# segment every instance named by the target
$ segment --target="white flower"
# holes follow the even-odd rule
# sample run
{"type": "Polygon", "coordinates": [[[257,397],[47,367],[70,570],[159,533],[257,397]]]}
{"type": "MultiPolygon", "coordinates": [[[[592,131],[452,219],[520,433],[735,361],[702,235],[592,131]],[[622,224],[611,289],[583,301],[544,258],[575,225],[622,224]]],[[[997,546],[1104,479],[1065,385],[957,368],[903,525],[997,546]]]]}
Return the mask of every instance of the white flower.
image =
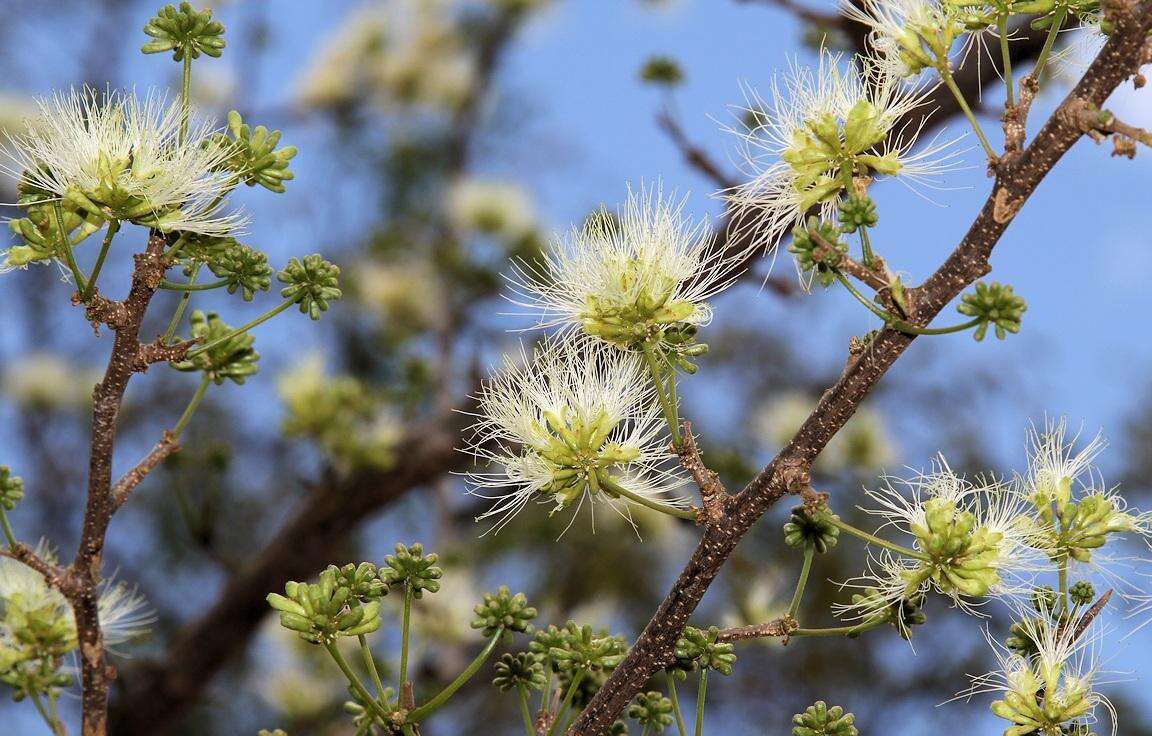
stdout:
{"type": "Polygon", "coordinates": [[[961,697],[993,692],[1001,697],[991,704],[992,713],[1010,723],[1003,736],[1061,736],[1068,733],[1081,733],[1077,726],[1091,726],[1097,722],[1097,710],[1101,708],[1109,712],[1113,735],[1116,731],[1115,712],[1107,699],[1095,690],[1099,683],[1100,672],[1095,649],[1103,634],[1097,627],[1082,632],[1077,625],[1063,625],[1045,610],[1040,612],[1022,611],[1018,613],[1020,636],[1030,642],[1032,651],[1011,650],[988,637],[998,659],[998,669],[985,674],[971,677],[972,685],[961,697]]]}
{"type": "Polygon", "coordinates": [[[536,229],[536,221],[531,200],[523,189],[515,184],[471,179],[464,179],[454,183],[447,192],[446,207],[449,217],[456,228],[465,232],[479,232],[498,236],[512,243],[532,235],[536,229]]]}
{"type": "Polygon", "coordinates": [[[441,280],[433,268],[425,261],[412,259],[383,263],[374,260],[362,262],[353,270],[359,295],[365,304],[381,311],[383,317],[391,324],[412,331],[432,329],[444,325],[448,317],[446,307],[448,300],[441,280]]]}
{"type": "Polygon", "coordinates": [[[297,85],[296,100],[306,107],[331,107],[351,102],[364,87],[364,69],[367,60],[377,53],[384,41],[387,25],[380,8],[374,5],[365,5],[348,13],[337,31],[324,41],[319,50],[308,64],[297,85]]]}
{"type": "Polygon", "coordinates": [[[888,68],[865,56],[845,62],[843,55],[822,51],[817,69],[793,65],[788,74],[773,80],[771,100],[765,100],[749,89],[741,124],[727,130],[740,137],[740,154],[751,180],[723,193],[734,210],[731,226],[738,237],[750,237],[754,248],[772,249],[788,229],[800,224],[814,206],[823,218],[831,218],[843,193],[852,192],[877,175],[893,176],[910,185],[930,185],[934,179],[956,167],[957,152],[949,151],[955,141],[931,143],[918,153],[913,151],[919,129],[899,128],[906,116],[926,102],[927,88],[907,85],[888,68]]]}
{"type": "MultiPolygon", "coordinates": [[[[76,647],[73,615],[70,604],[60,592],[49,585],[41,574],[20,562],[6,557],[0,559],[0,622],[0,638],[8,639],[13,626],[23,625],[15,619],[34,618],[48,626],[61,626],[68,647],[76,647]]],[[[146,634],[155,618],[143,597],[134,589],[124,583],[108,582],[101,587],[97,602],[99,619],[104,640],[109,645],[123,643],[146,634]]],[[[42,541],[36,547],[37,554],[46,559],[54,559],[54,555],[46,543],[42,541]]]]}
{"type": "Polygon", "coordinates": [[[858,4],[848,0],[840,0],[840,10],[846,17],[870,29],[869,40],[878,55],[879,62],[894,75],[901,78],[913,76],[928,68],[934,68],[947,62],[952,46],[965,33],[965,25],[958,10],[951,9],[934,0],[863,0],[858,4]]]}
{"type": "Polygon", "coordinates": [[[31,353],[17,357],[3,371],[0,381],[0,387],[5,395],[21,407],[32,409],[41,408],[74,409],[85,407],[90,403],[93,385],[99,381],[99,375],[96,371],[79,369],[73,364],[56,355],[45,353],[31,353]]]}
{"type": "Polygon", "coordinates": [[[659,186],[630,193],[618,215],[604,212],[589,217],[582,227],[573,229],[566,237],[554,240],[542,264],[517,263],[513,277],[514,302],[538,317],[538,327],[562,326],[581,329],[587,334],[624,348],[665,338],[670,328],[703,326],[709,322],[713,312],[707,300],[731,285],[737,274],[735,264],[741,259],[728,256],[715,243],[705,220],[692,222],[683,213],[684,200],[664,195],[659,186]]]}
{"type": "Polygon", "coordinates": [[[868,619],[905,600],[915,600],[932,590],[950,598],[954,604],[971,613],[988,597],[1012,598],[1029,592],[1037,564],[1035,552],[1030,546],[1025,504],[1005,485],[997,483],[974,484],[954,474],[942,458],[933,472],[908,480],[890,478],[880,488],[866,492],[872,504],[862,510],[883,520],[879,531],[896,531],[901,543],[911,539],[913,555],[898,555],[888,550],[871,558],[868,573],[850,584],[866,591],[851,604],[837,609],[853,618],[868,619]]]}
{"type": "Polygon", "coordinates": [[[480,393],[478,421],[472,427],[469,451],[491,471],[468,473],[474,494],[496,502],[479,519],[495,518],[497,530],[533,500],[554,505],[554,511],[593,502],[605,503],[630,520],[628,503],[648,501],[681,508],[687,506],[687,499],[670,495],[686,481],[670,468],[672,458],[662,416],[653,401],[654,391],[639,363],[633,357],[597,342],[552,339],[538,346],[530,357],[522,348],[520,357],[505,356],[505,369],[487,382],[480,393]]]}
{"type": "Polygon", "coordinates": [[[102,94],[92,88],[55,94],[52,98],[39,100],[39,118],[28,123],[23,134],[8,137],[6,172],[53,197],[64,199],[91,213],[169,231],[177,230],[220,236],[231,234],[245,222],[238,213],[222,214],[217,208],[220,199],[233,187],[232,175],[222,167],[232,152],[226,147],[208,143],[215,126],[205,121],[192,121],[186,141],[178,141],[183,111],[178,101],[169,102],[163,94],[151,93],[141,101],[133,93],[114,91],[102,94]]]}

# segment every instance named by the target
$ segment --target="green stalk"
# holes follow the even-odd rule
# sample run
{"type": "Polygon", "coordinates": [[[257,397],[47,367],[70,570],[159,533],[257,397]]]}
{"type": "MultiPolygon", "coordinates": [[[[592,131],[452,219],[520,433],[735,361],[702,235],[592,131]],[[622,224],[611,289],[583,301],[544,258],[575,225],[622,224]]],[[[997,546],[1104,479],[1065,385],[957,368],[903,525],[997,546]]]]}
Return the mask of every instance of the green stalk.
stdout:
{"type": "MultiPolygon", "coordinates": [[[[174,335],[176,330],[181,322],[191,297],[191,291],[186,291],[182,296],[165,332],[162,341],[167,344],[174,335]]],[[[195,282],[202,264],[196,264],[193,268],[188,280],[188,284],[192,286],[195,282]]]]}
{"type": "MultiPolygon", "coordinates": [[[[657,362],[652,345],[646,341],[641,347],[646,363],[655,385],[657,397],[669,427],[673,445],[679,447],[682,441],[680,433],[677,406],[671,401],[666,393],[663,371],[657,362]]],[[[675,374],[673,370],[671,380],[675,382],[675,374]]]]}
{"type": "Polygon", "coordinates": [[[192,60],[190,55],[185,48],[183,60],[183,69],[181,93],[181,103],[182,115],[179,141],[182,145],[187,140],[190,118],[190,93],[192,60]]]}
{"type": "Polygon", "coordinates": [[[577,689],[585,676],[585,670],[581,669],[572,680],[567,690],[561,706],[557,712],[556,717],[548,731],[546,736],[554,736],[557,728],[570,708],[577,689]]]}
{"type": "Polygon", "coordinates": [[[867,268],[871,269],[874,261],[874,254],[872,249],[867,227],[862,225],[859,229],[860,233],[861,244],[863,261],[863,265],[867,268]]]}
{"type": "Polygon", "coordinates": [[[173,437],[179,437],[184,430],[200,404],[210,384],[211,380],[209,374],[204,373],[200,384],[186,408],[172,431],[173,437]]]}
{"type": "Polygon", "coordinates": [[[1065,554],[1057,564],[1057,568],[1060,602],[1060,613],[1067,611],[1069,605],[1068,582],[1068,559],[1065,554]]]}
{"type": "Polygon", "coordinates": [[[323,645],[347,679],[352,687],[364,702],[366,706],[373,711],[386,722],[388,718],[388,714],[378,702],[372,698],[339,651],[334,642],[323,645]]]}
{"type": "Polygon", "coordinates": [[[882,617],[854,625],[838,627],[818,628],[799,628],[792,631],[789,635],[794,636],[819,637],[840,636],[849,636],[865,632],[876,628],[886,623],[887,619],[882,617]]]}
{"type": "Polygon", "coordinates": [[[386,708],[389,706],[385,694],[385,690],[373,656],[365,635],[359,634],[358,639],[365,668],[369,673],[377,693],[377,697],[386,708]]]}
{"type": "Polygon", "coordinates": [[[216,289],[227,286],[230,282],[226,279],[222,279],[217,281],[203,284],[195,284],[191,283],[183,284],[176,283],[166,280],[162,280],[158,288],[165,290],[190,292],[188,291],[204,291],[216,289]]]}
{"type": "Polygon", "coordinates": [[[520,709],[526,734],[526,736],[536,736],[534,722],[530,712],[528,692],[525,685],[519,683],[517,687],[519,699],[520,709]]]}
{"type": "Polygon", "coordinates": [[[49,727],[53,734],[61,734],[62,732],[60,721],[52,715],[45,707],[38,692],[34,688],[29,688],[28,692],[37,710],[45,722],[49,727]]]}
{"type": "Polygon", "coordinates": [[[55,218],[56,218],[65,261],[73,276],[76,281],[77,289],[82,293],[87,289],[85,280],[76,262],[72,248],[69,244],[69,240],[63,218],[62,209],[59,201],[55,201],[54,206],[55,218]]]}
{"type": "Polygon", "coordinates": [[[290,299],[243,325],[192,350],[187,354],[187,358],[192,358],[237,336],[271,319],[295,304],[296,300],[290,299]]]}
{"type": "Polygon", "coordinates": [[[998,31],[1002,60],[1002,72],[1006,87],[1006,103],[1009,107],[1014,106],[1014,83],[1011,58],[1008,39],[1007,14],[999,14],[998,19],[998,31]]]}
{"type": "Polygon", "coordinates": [[[405,684],[408,680],[408,664],[410,640],[410,634],[411,612],[414,594],[410,584],[406,583],[405,588],[402,621],[402,632],[400,670],[400,686],[398,692],[403,693],[405,684]]]}
{"type": "Polygon", "coordinates": [[[696,513],[689,509],[684,509],[673,506],[639,495],[628,490],[615,479],[607,475],[598,475],[598,480],[601,486],[612,493],[621,496],[650,509],[682,519],[696,520],[696,513]]]}
{"type": "Polygon", "coordinates": [[[824,518],[840,529],[864,541],[905,556],[924,561],[930,561],[929,557],[923,553],[888,541],[857,528],[828,513],[824,518]]]}
{"type": "Polygon", "coordinates": [[[0,527],[2,527],[3,533],[9,550],[14,549],[18,543],[11,527],[5,510],[0,505],[0,527]]]}
{"type": "Polygon", "coordinates": [[[1032,72],[1032,76],[1038,83],[1044,70],[1058,34],[1067,16],[1067,7],[1061,7],[1055,15],[1047,37],[1032,72]]]}
{"type": "Polygon", "coordinates": [[[678,731],[680,736],[687,736],[687,731],[679,702],[678,695],[675,683],[675,677],[670,673],[666,671],[666,677],[668,686],[669,696],[673,706],[673,710],[678,731]]]}
{"type": "Polygon", "coordinates": [[[108,222],[106,233],[102,246],[86,286],[81,293],[81,302],[86,303],[92,296],[95,290],[96,284],[101,272],[112,241],[114,237],[120,228],[120,221],[113,219],[108,222]]]}
{"type": "Polygon", "coordinates": [[[442,706],[465,684],[475,675],[487,660],[498,644],[504,632],[502,628],[491,636],[486,646],[458,676],[434,697],[408,714],[408,719],[413,722],[419,722],[442,706]]]}
{"type": "Polygon", "coordinates": [[[700,672],[697,698],[696,717],[694,732],[695,736],[702,736],[703,732],[704,714],[704,708],[706,697],[709,670],[703,667],[700,672]]]}
{"type": "Polygon", "coordinates": [[[815,552],[815,546],[810,542],[805,545],[803,562],[800,574],[788,612],[789,617],[795,619],[798,612],[809,576],[815,552]]]}
{"type": "Polygon", "coordinates": [[[979,123],[960,89],[956,84],[946,61],[937,67],[942,80],[956,99],[958,103],[985,151],[988,158],[992,160],[998,159],[998,155],[989,143],[979,123]]]}
{"type": "Polygon", "coordinates": [[[856,299],[895,330],[908,334],[921,335],[941,335],[961,332],[977,326],[983,321],[979,316],[965,322],[946,327],[932,328],[915,326],[897,318],[877,305],[858,290],[840,270],[834,270],[837,279],[849,292],[856,299]]]}

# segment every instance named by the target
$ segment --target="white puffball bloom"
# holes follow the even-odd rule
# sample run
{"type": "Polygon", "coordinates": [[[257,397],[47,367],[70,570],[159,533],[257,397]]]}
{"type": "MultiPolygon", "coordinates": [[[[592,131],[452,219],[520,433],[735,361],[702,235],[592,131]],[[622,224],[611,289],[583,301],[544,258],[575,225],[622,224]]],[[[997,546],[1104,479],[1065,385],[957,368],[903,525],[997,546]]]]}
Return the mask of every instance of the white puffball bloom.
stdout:
{"type": "MultiPolygon", "coordinates": [[[[896,461],[897,449],[882,415],[870,406],[862,406],[848,421],[841,431],[832,438],[816,460],[815,467],[818,472],[835,473],[850,471],[861,473],[879,472],[896,461]]],[[[817,400],[799,392],[788,392],[774,399],[757,412],[752,423],[759,435],[777,447],[789,443],[815,406],[817,400]]]]}
{"type": "Polygon", "coordinates": [[[586,502],[606,505],[630,520],[629,505],[646,502],[681,508],[687,507],[687,499],[674,493],[687,482],[677,471],[662,415],[654,400],[654,390],[639,362],[632,355],[611,349],[599,342],[550,339],[529,353],[522,348],[519,356],[505,356],[504,369],[486,382],[480,392],[477,419],[471,430],[468,450],[484,468],[467,474],[473,494],[495,502],[479,519],[493,519],[498,530],[532,501],[553,505],[553,512],[574,507],[578,511],[586,502]]]}
{"type": "Polygon", "coordinates": [[[743,256],[726,253],[715,241],[706,220],[692,220],[683,213],[685,201],[655,186],[631,192],[617,215],[602,210],[563,237],[554,239],[541,262],[518,262],[510,279],[514,293],[510,300],[537,318],[539,328],[563,325],[624,348],[659,337],[663,329],[680,323],[699,327],[711,321],[712,308],[706,301],[730,286],[738,275],[743,256]]]}
{"type": "Polygon", "coordinates": [[[446,210],[450,220],[457,229],[463,232],[478,232],[497,236],[509,242],[515,242],[530,236],[536,231],[536,219],[531,199],[521,187],[512,183],[474,179],[463,179],[453,183],[446,194],[446,210]]]}
{"type": "Polygon", "coordinates": [[[66,410],[86,407],[91,402],[92,388],[99,380],[99,372],[81,369],[58,355],[35,352],[16,357],[5,367],[0,375],[0,391],[10,400],[22,408],[31,409],[45,408],[66,410]]]}
{"type": "Polygon", "coordinates": [[[412,330],[433,329],[444,325],[448,318],[446,306],[449,302],[440,278],[426,261],[412,260],[383,263],[376,261],[365,261],[352,270],[358,295],[366,306],[380,311],[386,320],[412,330]]]}
{"type": "Polygon", "coordinates": [[[38,100],[39,117],[28,122],[22,134],[8,136],[3,171],[53,195],[100,216],[129,221],[166,231],[183,231],[215,236],[232,235],[246,220],[238,213],[221,213],[217,205],[236,183],[224,166],[233,151],[210,141],[217,128],[211,122],[192,119],[186,140],[179,140],[183,113],[179,100],[168,101],[164,94],[153,92],[141,100],[133,92],[111,91],[104,93],[89,88],[60,93],[38,100]]]}
{"type": "Polygon", "coordinates": [[[876,176],[891,176],[913,187],[931,186],[937,178],[958,166],[952,141],[940,143],[937,137],[920,151],[914,151],[920,127],[905,126],[908,115],[926,103],[928,88],[905,84],[890,68],[864,56],[846,60],[843,55],[822,51],[816,69],[793,64],[789,71],[774,78],[768,100],[749,89],[739,124],[726,129],[738,137],[738,155],[749,181],[723,192],[733,211],[730,228],[735,239],[749,239],[751,247],[771,251],[787,231],[800,224],[814,207],[824,219],[834,218],[840,197],[876,176]]]}

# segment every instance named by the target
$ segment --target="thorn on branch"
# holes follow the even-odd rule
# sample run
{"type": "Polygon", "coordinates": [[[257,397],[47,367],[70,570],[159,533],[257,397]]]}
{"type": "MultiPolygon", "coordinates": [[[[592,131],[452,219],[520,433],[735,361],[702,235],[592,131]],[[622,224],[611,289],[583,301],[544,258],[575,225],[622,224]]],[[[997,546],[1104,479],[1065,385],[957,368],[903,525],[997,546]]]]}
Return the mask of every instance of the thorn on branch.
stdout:
{"type": "Polygon", "coordinates": [[[702,505],[697,511],[697,524],[714,525],[723,522],[726,517],[726,507],[729,496],[716,473],[705,466],[689,422],[685,420],[682,424],[682,442],[677,451],[682,465],[690,474],[700,490],[702,505]]]}

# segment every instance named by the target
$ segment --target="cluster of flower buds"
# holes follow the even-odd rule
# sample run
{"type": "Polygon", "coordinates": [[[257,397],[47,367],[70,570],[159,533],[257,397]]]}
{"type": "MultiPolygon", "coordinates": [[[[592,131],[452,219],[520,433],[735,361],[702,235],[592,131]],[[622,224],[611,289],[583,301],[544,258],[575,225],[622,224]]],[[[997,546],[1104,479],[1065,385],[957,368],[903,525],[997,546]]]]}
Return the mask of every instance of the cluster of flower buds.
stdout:
{"type": "Polygon", "coordinates": [[[281,625],[298,633],[301,638],[312,643],[327,645],[333,644],[337,637],[354,637],[375,631],[380,625],[380,600],[376,597],[362,599],[354,595],[353,588],[345,584],[344,576],[334,567],[321,572],[317,583],[288,582],[285,586],[285,595],[269,594],[267,599],[272,608],[279,612],[281,625]]]}
{"type": "Polygon", "coordinates": [[[547,682],[544,665],[541,657],[531,652],[521,652],[514,654],[505,652],[495,666],[496,674],[492,683],[502,692],[523,689],[530,691],[536,691],[543,690],[547,682]]]}
{"type": "Polygon", "coordinates": [[[846,713],[841,706],[834,706],[830,707],[823,701],[818,701],[803,712],[793,717],[794,726],[792,732],[793,736],[858,736],[858,730],[855,726],[855,716],[851,713],[846,713]]]}
{"type": "Polygon", "coordinates": [[[835,280],[835,270],[840,266],[848,248],[847,243],[840,238],[841,230],[835,225],[812,216],[801,226],[797,226],[793,231],[793,241],[788,250],[795,256],[799,269],[804,273],[813,272],[816,279],[825,287],[830,286],[835,280]]]}
{"type": "Polygon", "coordinates": [[[212,19],[212,10],[208,8],[197,11],[187,2],[181,2],[179,7],[172,5],[163,6],[144,28],[144,33],[154,39],[142,46],[141,51],[145,54],[173,51],[173,60],[180,62],[187,58],[196,59],[202,54],[217,58],[221,56],[226,44],[223,36],[225,28],[222,24],[212,19]]]}
{"type": "Polygon", "coordinates": [[[732,644],[719,641],[719,628],[712,626],[705,630],[690,626],[684,629],[675,646],[675,660],[674,669],[685,673],[698,669],[714,670],[726,676],[732,673],[736,658],[732,644]]]}
{"type": "Polygon", "coordinates": [[[972,337],[978,341],[983,340],[990,325],[993,327],[997,338],[1004,339],[1008,333],[1017,333],[1020,329],[1022,317],[1027,308],[1025,299],[1014,294],[1011,285],[1003,285],[996,282],[978,282],[973,290],[963,295],[957,309],[961,314],[981,319],[972,337]]]}
{"type": "Polygon", "coordinates": [[[648,691],[637,695],[627,710],[628,717],[636,721],[645,732],[658,734],[664,731],[674,721],[674,707],[671,700],[658,691],[648,691]]]}
{"type": "Polygon", "coordinates": [[[208,349],[184,360],[173,362],[171,366],[177,370],[187,372],[200,371],[218,385],[229,379],[238,384],[243,384],[248,377],[257,373],[259,369],[258,362],[260,356],[253,348],[255,337],[248,333],[233,334],[233,328],[225,323],[215,312],[205,313],[196,309],[190,317],[190,332],[192,337],[210,345],[208,349]]]}
{"type": "Polygon", "coordinates": [[[969,510],[960,508],[954,499],[934,498],[924,504],[924,523],[913,527],[920,549],[930,558],[922,566],[905,573],[910,594],[930,578],[946,595],[955,592],[965,596],[983,597],[1001,580],[997,565],[1001,557],[1000,545],[1004,535],[1000,532],[979,524],[976,515],[969,510]]]}
{"type": "Polygon", "coordinates": [[[531,620],[537,616],[537,609],[528,605],[526,596],[521,592],[512,595],[507,586],[500,586],[496,594],[485,594],[483,601],[475,606],[474,611],[476,617],[471,624],[472,628],[481,629],[484,636],[489,637],[501,632],[508,634],[517,633],[531,633],[531,620]]]}
{"type": "Polygon", "coordinates": [[[425,591],[435,594],[440,588],[440,579],[443,575],[443,570],[437,563],[439,558],[436,553],[424,554],[423,544],[417,543],[408,546],[398,542],[395,546],[395,553],[385,556],[384,565],[379,571],[380,578],[390,586],[401,587],[410,592],[413,597],[418,599],[423,597],[425,591]]]}
{"type": "Polygon", "coordinates": [[[24,498],[24,487],[22,477],[12,475],[11,470],[8,466],[0,465],[0,509],[7,511],[11,510],[24,498]]]}
{"type": "Polygon", "coordinates": [[[838,518],[824,503],[815,509],[803,504],[792,509],[788,522],[784,526],[784,540],[788,546],[800,549],[810,546],[817,552],[822,554],[836,546],[841,531],[832,521],[838,518]]]}
{"type": "Polygon", "coordinates": [[[220,168],[232,172],[236,178],[250,186],[260,185],[272,192],[282,193],[286,190],[283,182],[293,179],[294,175],[289,168],[289,163],[299,150],[294,146],[276,148],[281,138],[281,131],[268,129],[261,124],[254,128],[244,122],[239,112],[233,110],[228,113],[228,134],[221,133],[208,140],[205,145],[216,146],[228,152],[229,156],[222,162],[220,168]]]}

